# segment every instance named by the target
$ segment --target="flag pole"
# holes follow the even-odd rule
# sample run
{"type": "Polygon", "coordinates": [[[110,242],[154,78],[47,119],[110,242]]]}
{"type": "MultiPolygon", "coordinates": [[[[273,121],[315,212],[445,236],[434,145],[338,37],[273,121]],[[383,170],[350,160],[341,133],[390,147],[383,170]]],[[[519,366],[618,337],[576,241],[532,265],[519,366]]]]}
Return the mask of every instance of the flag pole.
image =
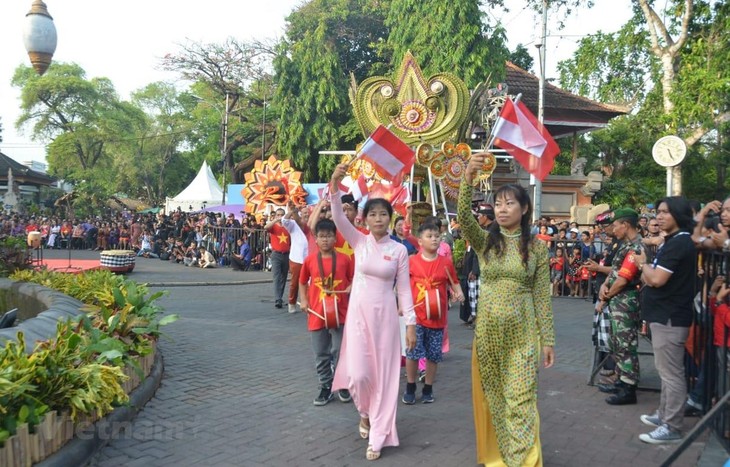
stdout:
{"type": "Polygon", "coordinates": [[[436,199],[434,178],[431,169],[429,165],[428,171],[429,183],[429,195],[431,202],[432,210],[432,214],[435,218],[436,214],[436,199]]]}
{"type": "MultiPolygon", "coordinates": [[[[547,0],[543,0],[542,5],[542,36],[540,46],[538,47],[540,64],[539,90],[538,99],[538,122],[542,125],[544,121],[544,102],[546,63],[546,47],[547,25],[547,12],[548,7],[547,0]]],[[[530,183],[533,187],[533,222],[541,217],[542,205],[542,181],[531,175],[530,178],[530,183]]]]}
{"type": "Polygon", "coordinates": [[[451,228],[451,224],[450,222],[448,208],[446,202],[445,193],[443,188],[443,184],[441,180],[440,179],[438,183],[439,187],[441,196],[442,203],[444,208],[444,214],[448,231],[449,231],[450,234],[452,230],[451,228]]]}

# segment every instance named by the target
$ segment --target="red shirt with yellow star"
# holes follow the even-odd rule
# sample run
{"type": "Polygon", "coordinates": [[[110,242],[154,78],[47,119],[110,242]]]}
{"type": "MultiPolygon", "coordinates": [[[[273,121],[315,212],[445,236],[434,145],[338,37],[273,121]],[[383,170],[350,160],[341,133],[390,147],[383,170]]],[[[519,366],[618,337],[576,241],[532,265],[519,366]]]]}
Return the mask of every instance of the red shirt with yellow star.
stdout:
{"type": "Polygon", "coordinates": [[[291,244],[290,235],[288,231],[281,224],[277,222],[269,230],[270,238],[270,242],[273,250],[282,253],[288,253],[290,249],[291,244]]]}
{"type": "Polygon", "coordinates": [[[441,329],[445,327],[445,316],[448,311],[448,287],[452,280],[457,281],[457,275],[453,263],[445,257],[437,255],[436,259],[430,261],[423,258],[422,254],[410,255],[409,262],[410,280],[415,312],[418,324],[428,328],[441,329]],[[439,317],[439,306],[441,312],[439,317]],[[438,294],[434,293],[437,289],[438,294]]]}
{"type": "MultiPolygon", "coordinates": [[[[302,266],[299,278],[300,284],[309,284],[308,293],[309,307],[319,315],[324,316],[323,300],[325,296],[325,292],[322,286],[322,278],[320,272],[318,258],[319,250],[307,256],[302,266]]],[[[345,254],[337,253],[335,277],[332,277],[332,257],[328,255],[322,257],[322,263],[325,281],[333,280],[332,290],[339,291],[344,291],[351,285],[354,274],[354,264],[345,254]]],[[[337,307],[340,325],[344,324],[346,316],[349,298],[349,294],[343,293],[332,294],[337,300],[337,307]]],[[[307,327],[310,332],[325,328],[325,322],[313,313],[308,313],[307,327]]]]}
{"type": "MultiPolygon", "coordinates": [[[[340,253],[347,255],[354,262],[354,251],[347,241],[344,238],[338,230],[336,234],[335,250],[340,253]]],[[[370,232],[365,228],[356,226],[357,230],[366,235],[370,232]]]]}

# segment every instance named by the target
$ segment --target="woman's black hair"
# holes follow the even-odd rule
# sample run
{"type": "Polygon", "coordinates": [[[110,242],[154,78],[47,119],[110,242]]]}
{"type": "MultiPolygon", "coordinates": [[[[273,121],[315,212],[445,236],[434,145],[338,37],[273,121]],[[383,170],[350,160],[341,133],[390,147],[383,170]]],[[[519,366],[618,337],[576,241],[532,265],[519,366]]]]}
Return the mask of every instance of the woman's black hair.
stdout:
{"type": "Polygon", "coordinates": [[[656,203],[657,209],[661,203],[665,203],[670,213],[681,230],[692,232],[696,223],[693,217],[693,213],[690,202],[684,196],[670,196],[660,200],[656,203]]]}
{"type": "Polygon", "coordinates": [[[363,211],[363,216],[366,218],[370,210],[377,206],[384,207],[382,208],[386,209],[391,218],[393,214],[393,208],[391,204],[387,200],[383,198],[375,198],[373,199],[369,199],[365,204],[363,211]]]}
{"type": "Polygon", "coordinates": [[[402,216],[397,216],[394,221],[393,223],[394,227],[398,222],[403,221],[405,221],[405,218],[402,216]]]}
{"type": "MultiPolygon", "coordinates": [[[[527,267],[529,256],[529,246],[532,241],[531,228],[530,230],[533,207],[531,200],[526,190],[521,185],[515,184],[507,184],[499,188],[494,195],[494,199],[504,198],[507,194],[511,194],[519,204],[523,210],[527,206],[526,212],[522,215],[520,223],[521,232],[520,237],[520,251],[523,263],[527,267]]],[[[488,228],[489,235],[486,242],[485,257],[489,252],[493,247],[497,256],[502,257],[504,250],[505,241],[501,232],[498,222],[492,222],[488,228]]]]}

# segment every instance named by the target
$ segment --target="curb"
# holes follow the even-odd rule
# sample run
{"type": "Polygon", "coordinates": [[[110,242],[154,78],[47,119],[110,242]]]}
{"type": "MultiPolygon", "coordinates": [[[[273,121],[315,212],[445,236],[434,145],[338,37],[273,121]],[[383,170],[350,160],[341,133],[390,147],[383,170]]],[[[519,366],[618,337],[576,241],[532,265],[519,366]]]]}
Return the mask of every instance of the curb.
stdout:
{"type": "Polygon", "coordinates": [[[261,279],[256,280],[230,281],[183,282],[151,282],[137,281],[145,284],[149,287],[179,287],[202,286],[219,286],[242,285],[273,283],[272,279],[265,280],[261,279]]]}
{"type": "Polygon", "coordinates": [[[130,400],[127,406],[119,407],[109,414],[92,425],[84,428],[79,427],[75,431],[75,437],[52,455],[35,465],[41,467],[62,467],[86,465],[94,454],[108,443],[117,435],[119,430],[135,417],[137,413],[154,395],[161,382],[164,369],[164,362],[159,348],[155,356],[154,364],[149,374],[141,384],[130,393],[130,400]]]}

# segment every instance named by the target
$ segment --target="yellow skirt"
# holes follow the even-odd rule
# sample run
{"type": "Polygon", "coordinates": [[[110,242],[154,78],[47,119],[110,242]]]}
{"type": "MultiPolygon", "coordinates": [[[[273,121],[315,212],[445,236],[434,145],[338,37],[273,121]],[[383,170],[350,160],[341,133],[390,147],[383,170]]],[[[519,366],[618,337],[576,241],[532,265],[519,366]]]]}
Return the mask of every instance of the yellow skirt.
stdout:
{"type": "MultiPolygon", "coordinates": [[[[475,346],[472,352],[472,388],[477,454],[477,463],[482,464],[486,467],[507,467],[502,458],[497,441],[494,427],[492,423],[489,406],[483,391],[475,346]]],[[[542,467],[543,463],[539,435],[539,414],[536,419],[535,436],[535,442],[524,461],[523,467],[542,467]]]]}

